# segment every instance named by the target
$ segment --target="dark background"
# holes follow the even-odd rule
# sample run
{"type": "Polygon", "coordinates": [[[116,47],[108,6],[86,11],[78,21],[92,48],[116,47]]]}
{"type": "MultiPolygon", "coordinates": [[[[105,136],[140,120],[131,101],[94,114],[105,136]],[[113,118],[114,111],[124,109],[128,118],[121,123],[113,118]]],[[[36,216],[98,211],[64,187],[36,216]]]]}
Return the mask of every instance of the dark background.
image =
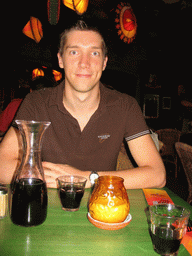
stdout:
{"type": "MultiPolygon", "coordinates": [[[[50,25],[48,21],[47,10],[47,0],[24,0],[14,1],[10,0],[5,3],[5,13],[2,25],[2,33],[1,37],[2,45],[1,52],[3,66],[1,78],[1,88],[5,88],[5,96],[10,97],[8,90],[14,91],[19,85],[27,83],[31,76],[31,71],[37,67],[45,66],[51,69],[60,70],[57,61],[57,54],[59,35],[68,25],[80,18],[95,25],[101,30],[105,37],[108,46],[109,54],[109,59],[107,68],[102,77],[103,82],[131,95],[136,97],[141,107],[143,106],[144,96],[147,93],[157,94],[161,96],[170,96],[173,98],[172,107],[177,96],[178,86],[181,84],[186,87],[186,91],[190,90],[191,84],[191,23],[192,5],[190,1],[178,0],[148,0],[144,1],[136,0],[130,0],[129,2],[136,17],[138,26],[136,38],[131,44],[124,43],[119,37],[115,25],[116,10],[117,6],[122,1],[112,0],[90,0],[87,11],[84,15],[80,16],[74,11],[64,6],[61,0],[60,18],[57,25],[50,25]],[[41,21],[43,28],[43,37],[39,43],[37,43],[23,34],[22,30],[31,16],[37,17],[41,21]],[[150,74],[156,74],[156,89],[150,89],[145,85],[148,83],[150,74]]],[[[187,96],[190,100],[191,93],[187,96]]]]}

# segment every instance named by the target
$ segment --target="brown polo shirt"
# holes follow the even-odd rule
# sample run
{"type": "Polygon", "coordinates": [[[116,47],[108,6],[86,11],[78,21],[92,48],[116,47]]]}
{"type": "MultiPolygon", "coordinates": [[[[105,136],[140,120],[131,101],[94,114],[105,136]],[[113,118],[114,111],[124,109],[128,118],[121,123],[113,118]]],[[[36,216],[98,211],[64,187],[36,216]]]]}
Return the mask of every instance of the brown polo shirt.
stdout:
{"type": "Polygon", "coordinates": [[[82,132],[77,121],[65,108],[63,104],[63,97],[64,81],[56,87],[33,92],[27,95],[18,112],[15,119],[25,120],[46,121],[50,121],[51,125],[47,129],[44,134],[42,146],[42,160],[55,163],[68,164],[82,170],[93,170],[98,171],[115,170],[118,154],[120,150],[122,142],[124,138],[128,141],[143,135],[150,133],[137,102],[133,97],[121,93],[107,88],[100,84],[101,98],[99,106],[82,132]]]}

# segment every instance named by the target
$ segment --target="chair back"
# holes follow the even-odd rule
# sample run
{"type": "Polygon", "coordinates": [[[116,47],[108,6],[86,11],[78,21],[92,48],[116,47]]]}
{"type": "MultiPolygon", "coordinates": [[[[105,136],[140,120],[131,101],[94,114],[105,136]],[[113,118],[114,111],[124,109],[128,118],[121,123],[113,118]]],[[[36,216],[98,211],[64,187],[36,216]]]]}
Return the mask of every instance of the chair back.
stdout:
{"type": "Polygon", "coordinates": [[[117,171],[121,170],[125,170],[134,168],[134,167],[129,157],[128,156],[128,155],[125,148],[124,143],[122,143],[121,148],[121,149],[118,156],[116,169],[117,171]]]}
{"type": "Polygon", "coordinates": [[[159,140],[165,145],[163,152],[161,152],[161,155],[170,155],[174,157],[176,153],[175,150],[175,143],[180,141],[181,132],[179,130],[175,129],[159,129],[161,130],[157,130],[156,132],[158,135],[159,140]]]}
{"type": "Polygon", "coordinates": [[[186,176],[188,183],[189,195],[187,201],[189,203],[191,203],[192,201],[192,146],[189,145],[181,142],[177,142],[176,144],[175,142],[175,147],[180,159],[186,176]]]}

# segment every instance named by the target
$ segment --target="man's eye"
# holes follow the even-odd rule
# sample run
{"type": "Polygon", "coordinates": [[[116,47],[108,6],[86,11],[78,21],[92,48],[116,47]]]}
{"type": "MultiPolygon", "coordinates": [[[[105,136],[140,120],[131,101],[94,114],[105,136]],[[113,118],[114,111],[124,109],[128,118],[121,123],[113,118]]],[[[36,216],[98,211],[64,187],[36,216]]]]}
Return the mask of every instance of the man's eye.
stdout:
{"type": "Polygon", "coordinates": [[[95,51],[91,54],[94,56],[99,56],[101,54],[97,51],[95,51]]]}
{"type": "Polygon", "coordinates": [[[69,52],[71,53],[69,54],[73,55],[77,55],[78,52],[74,50],[73,50],[69,52]]]}

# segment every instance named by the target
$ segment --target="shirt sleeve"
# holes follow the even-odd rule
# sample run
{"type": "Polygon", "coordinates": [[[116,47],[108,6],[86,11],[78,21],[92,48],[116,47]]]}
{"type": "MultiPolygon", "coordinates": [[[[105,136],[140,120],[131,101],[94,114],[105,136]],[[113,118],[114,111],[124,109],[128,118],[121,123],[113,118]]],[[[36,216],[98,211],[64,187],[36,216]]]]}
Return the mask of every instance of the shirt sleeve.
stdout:
{"type": "Polygon", "coordinates": [[[36,91],[33,92],[28,94],[23,101],[15,117],[15,119],[21,120],[32,121],[30,120],[41,121],[38,117],[38,113],[40,110],[40,106],[43,105],[43,101],[38,92],[36,91]]]}
{"type": "Polygon", "coordinates": [[[126,125],[125,140],[128,141],[132,140],[141,136],[148,134],[150,134],[150,131],[146,123],[140,107],[137,102],[134,98],[130,97],[129,100],[127,111],[126,125]]]}
{"type": "Polygon", "coordinates": [[[18,109],[22,101],[22,99],[15,99],[9,103],[5,110],[1,113],[0,118],[0,131],[2,132],[6,132],[11,124],[18,109]]]}

